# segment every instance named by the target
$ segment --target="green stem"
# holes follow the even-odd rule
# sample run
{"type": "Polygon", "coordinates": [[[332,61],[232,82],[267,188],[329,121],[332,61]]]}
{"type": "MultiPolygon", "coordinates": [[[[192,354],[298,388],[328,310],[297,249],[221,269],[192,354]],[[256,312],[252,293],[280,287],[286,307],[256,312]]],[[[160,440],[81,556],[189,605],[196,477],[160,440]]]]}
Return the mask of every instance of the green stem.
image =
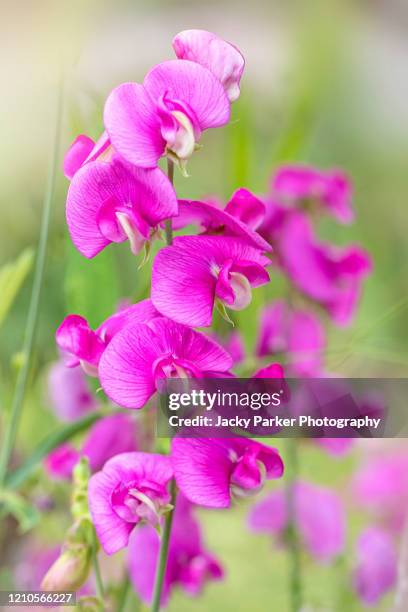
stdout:
{"type": "Polygon", "coordinates": [[[98,598],[104,601],[105,593],[99,564],[97,552],[97,546],[95,545],[93,549],[92,556],[92,560],[95,578],[96,586],[96,591],[98,598]]]}
{"type": "Polygon", "coordinates": [[[126,575],[123,585],[119,594],[117,612],[122,612],[126,609],[127,597],[129,592],[130,582],[129,577],[130,576],[126,575]]]}
{"type": "Polygon", "coordinates": [[[286,441],[287,453],[287,468],[288,472],[286,482],[286,496],[288,516],[287,539],[290,565],[289,584],[289,595],[291,603],[290,608],[291,612],[299,612],[302,607],[301,565],[301,554],[295,522],[295,484],[298,478],[299,470],[298,453],[297,440],[289,437],[286,441]]]}
{"type": "Polygon", "coordinates": [[[56,117],[51,160],[44,201],[35,271],[25,332],[23,346],[24,361],[19,371],[11,408],[10,417],[5,430],[0,452],[0,488],[4,483],[8,466],[15,442],[22,410],[30,369],[38,315],[44,272],[51,211],[55,188],[60,144],[63,102],[63,84],[62,79],[58,90],[56,106],[56,117]]]}
{"type": "Polygon", "coordinates": [[[162,534],[160,547],[158,563],[155,580],[151,612],[159,612],[160,608],[161,596],[167,562],[170,537],[176,497],[176,487],[174,479],[171,484],[171,502],[173,509],[166,516],[162,534]]]}
{"type": "MultiPolygon", "coordinates": [[[[168,218],[165,222],[165,234],[166,244],[171,245],[173,240],[172,225],[172,220],[168,218]]],[[[170,182],[173,186],[174,183],[174,163],[171,159],[167,158],[167,174],[170,182]]]]}

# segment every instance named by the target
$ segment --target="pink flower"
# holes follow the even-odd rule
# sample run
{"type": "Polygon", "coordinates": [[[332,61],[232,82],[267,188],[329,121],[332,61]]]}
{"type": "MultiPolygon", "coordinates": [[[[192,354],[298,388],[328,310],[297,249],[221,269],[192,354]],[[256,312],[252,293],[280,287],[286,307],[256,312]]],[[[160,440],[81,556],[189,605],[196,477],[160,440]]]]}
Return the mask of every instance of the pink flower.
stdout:
{"type": "Polygon", "coordinates": [[[372,268],[371,261],[367,253],[358,246],[336,247],[329,244],[319,242],[314,236],[311,223],[302,212],[292,211],[283,214],[281,209],[274,208],[276,214],[272,217],[269,215],[267,223],[263,228],[262,235],[269,235],[276,249],[280,265],[295,286],[306,295],[324,307],[335,322],[340,325],[344,325],[350,322],[360,295],[362,281],[370,272],[372,268]]]}
{"type": "Polygon", "coordinates": [[[130,408],[142,408],[155,392],[163,378],[204,377],[211,377],[213,373],[224,373],[233,365],[230,355],[214,341],[202,334],[173,321],[161,317],[152,320],[147,324],[127,325],[112,341],[103,355],[99,369],[100,380],[106,393],[115,403],[130,408]]]}
{"type": "Polygon", "coordinates": [[[222,84],[211,71],[197,63],[186,60],[172,60],[158,64],[147,74],[142,85],[137,83],[124,83],[113,90],[107,100],[104,112],[104,123],[114,149],[125,159],[136,166],[147,168],[156,168],[159,159],[165,154],[182,167],[194,151],[203,131],[209,128],[219,127],[228,123],[230,115],[230,104],[222,84]]]}
{"type": "Polygon", "coordinates": [[[273,178],[271,183],[272,193],[274,197],[278,196],[281,200],[297,205],[305,205],[312,204],[320,206],[342,223],[350,223],[354,217],[352,206],[352,185],[349,177],[343,172],[337,169],[326,171],[303,165],[290,165],[281,167],[273,178]]]}
{"type": "Polygon", "coordinates": [[[96,402],[87,383],[86,378],[82,370],[78,368],[67,368],[62,359],[53,364],[49,370],[48,379],[48,393],[51,404],[58,418],[62,421],[73,421],[83,416],[96,407],[96,402]]]}
{"type": "Polygon", "coordinates": [[[72,471],[81,456],[87,456],[92,472],[100,470],[108,460],[120,453],[136,451],[138,446],[137,427],[130,415],[114,414],[102,418],[91,427],[79,451],[69,444],[64,444],[58,447],[48,455],[44,462],[46,470],[50,476],[59,479],[69,480],[72,475],[72,471]]]}
{"type": "Polygon", "coordinates": [[[282,477],[284,468],[282,460],[277,450],[253,440],[243,438],[211,439],[173,438],[171,456],[177,484],[186,498],[193,503],[204,506],[215,508],[225,508],[230,507],[232,495],[242,497],[258,491],[262,488],[265,479],[273,479],[282,477]]]}
{"type": "Polygon", "coordinates": [[[240,310],[248,306],[252,298],[251,288],[260,286],[270,281],[265,267],[270,264],[270,260],[243,240],[231,237],[205,236],[187,236],[175,238],[173,245],[160,250],[155,259],[152,272],[152,301],[156,308],[164,315],[186,325],[202,327],[211,325],[213,309],[216,301],[233,310],[240,310]]]}
{"type": "Polygon", "coordinates": [[[248,190],[241,188],[234,193],[224,209],[215,201],[204,202],[179,200],[179,215],[173,219],[173,228],[178,229],[193,224],[199,226],[203,233],[238,237],[246,240],[250,245],[263,251],[272,251],[271,246],[256,231],[265,216],[265,205],[248,190]]]}
{"type": "MultiPolygon", "coordinates": [[[[295,484],[294,493],[294,515],[295,525],[306,549],[318,562],[328,562],[342,552],[345,544],[345,530],[346,520],[344,510],[337,495],[329,489],[321,487],[303,481],[295,484]]],[[[273,492],[254,505],[249,515],[249,527],[255,532],[272,534],[283,540],[288,524],[288,513],[286,492],[282,489],[273,492]]]]}
{"type": "Polygon", "coordinates": [[[105,349],[116,333],[126,325],[132,322],[137,323],[147,321],[156,316],[157,312],[149,299],[147,299],[119,311],[107,319],[94,331],[89,326],[87,320],[78,315],[68,315],[61,324],[56,333],[56,341],[59,348],[71,357],[66,364],[69,368],[81,364],[86,373],[97,377],[99,361],[105,349]]]}
{"type": "Polygon", "coordinates": [[[320,438],[313,441],[330,455],[338,457],[342,457],[350,451],[354,445],[355,440],[351,438],[320,438]]]}
{"type": "Polygon", "coordinates": [[[172,43],[175,52],[178,58],[196,62],[209,69],[222,84],[231,103],[239,97],[240,93],[239,83],[245,66],[245,61],[239,50],[233,45],[227,42],[210,32],[203,30],[196,30],[192,29],[183,31],[176,35],[172,43]]]}
{"type": "Polygon", "coordinates": [[[223,346],[230,355],[233,361],[233,365],[237,365],[245,359],[245,347],[243,339],[241,334],[237,330],[233,330],[227,337],[221,337],[216,334],[211,335],[217,342],[223,346]]]}
{"type": "Polygon", "coordinates": [[[398,533],[402,530],[407,515],[408,501],[408,453],[398,451],[389,454],[372,458],[355,473],[352,488],[353,498],[360,506],[385,523],[387,527],[398,533]]]}
{"type": "Polygon", "coordinates": [[[354,571],[353,580],[354,586],[360,598],[365,605],[376,605],[383,595],[395,585],[397,577],[397,554],[395,546],[389,535],[381,529],[374,527],[370,527],[363,531],[359,537],[356,546],[356,550],[357,562],[354,571]]]}
{"type": "Polygon", "coordinates": [[[132,166],[114,156],[109,163],[97,161],[83,165],[76,173],[72,180],[68,191],[66,209],[67,223],[72,240],[77,249],[87,258],[92,258],[112,242],[118,243],[129,240],[132,253],[137,254],[143,246],[156,236],[159,223],[164,220],[177,214],[178,206],[175,192],[170,182],[162,171],[158,168],[147,170],[132,166]]]}
{"type": "MultiPolygon", "coordinates": [[[[203,543],[200,525],[193,515],[192,508],[180,494],[176,502],[170,539],[168,558],[164,580],[161,604],[165,606],[173,589],[179,585],[188,595],[195,596],[200,594],[207,581],[214,580],[219,580],[223,578],[223,570],[217,559],[207,551],[203,543]]],[[[129,541],[128,558],[130,577],[135,590],[138,595],[145,604],[150,605],[152,597],[159,551],[160,541],[157,531],[150,525],[146,525],[134,530],[129,541]]]]}
{"type": "Polygon", "coordinates": [[[318,318],[309,311],[292,308],[285,301],[276,301],[261,312],[260,331],[256,352],[261,357],[272,354],[283,353],[293,372],[300,376],[318,375],[321,373],[323,360],[322,355],[325,349],[326,341],[324,329],[318,318]]]}
{"type": "Polygon", "coordinates": [[[90,512],[98,537],[105,552],[110,555],[127,546],[130,534],[136,525],[144,521],[150,523],[154,526],[158,525],[161,514],[167,510],[170,499],[168,485],[173,476],[173,471],[169,457],[162,455],[135,452],[120,454],[109,460],[101,471],[91,477],[89,484],[88,495],[90,512]]]}

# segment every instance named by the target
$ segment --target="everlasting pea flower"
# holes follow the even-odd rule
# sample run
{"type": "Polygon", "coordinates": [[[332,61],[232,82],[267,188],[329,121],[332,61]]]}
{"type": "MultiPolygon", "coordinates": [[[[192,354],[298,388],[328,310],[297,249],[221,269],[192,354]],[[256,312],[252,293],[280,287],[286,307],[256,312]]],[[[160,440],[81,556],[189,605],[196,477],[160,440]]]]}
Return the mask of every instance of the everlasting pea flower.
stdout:
{"type": "Polygon", "coordinates": [[[78,315],[68,315],[61,324],[56,333],[56,341],[59,348],[71,357],[65,364],[69,367],[74,367],[80,364],[88,375],[97,376],[99,360],[109,343],[118,331],[131,322],[137,323],[147,321],[158,315],[149,298],[119,311],[107,319],[94,331],[90,327],[86,319],[78,315]]]}
{"type": "Polygon", "coordinates": [[[137,451],[138,440],[136,424],[130,415],[114,414],[102,418],[91,427],[79,451],[69,444],[63,444],[50,453],[45,460],[45,468],[50,475],[59,479],[71,479],[72,471],[81,456],[86,456],[89,461],[90,468],[92,472],[100,470],[108,460],[120,453],[137,451]]]}
{"type": "Polygon", "coordinates": [[[96,402],[88,386],[86,379],[82,370],[78,368],[67,368],[62,359],[51,366],[48,376],[48,395],[53,408],[58,418],[62,421],[72,421],[79,418],[96,407],[96,402]]]}
{"type": "Polygon", "coordinates": [[[285,301],[277,301],[265,308],[261,314],[260,332],[256,352],[260,357],[277,353],[285,353],[293,371],[302,376],[320,374],[322,366],[322,356],[326,343],[325,333],[322,325],[317,317],[310,312],[290,307],[285,301]]]}
{"type": "Polygon", "coordinates": [[[350,223],[354,216],[352,208],[352,187],[350,179],[346,174],[339,170],[324,171],[306,165],[290,165],[281,167],[272,180],[271,184],[273,196],[296,204],[309,203],[316,204],[325,209],[341,223],[350,223]]]}
{"type": "Polygon", "coordinates": [[[277,450],[250,439],[240,438],[221,439],[175,438],[172,443],[171,456],[177,484],[186,498],[193,503],[204,506],[215,508],[226,508],[230,507],[232,495],[242,497],[259,491],[262,487],[265,479],[281,478],[284,468],[282,460],[277,450]]]}
{"type": "Polygon", "coordinates": [[[372,268],[371,261],[367,253],[358,246],[338,247],[319,242],[314,236],[311,224],[303,213],[291,210],[280,224],[279,232],[274,233],[278,235],[276,247],[280,264],[295,286],[326,309],[331,317],[339,325],[345,325],[351,321],[360,293],[362,280],[369,274],[372,268]]]}
{"type": "Polygon", "coordinates": [[[129,239],[131,252],[137,255],[145,244],[155,237],[160,222],[177,214],[178,206],[175,192],[170,182],[163,172],[158,168],[147,170],[135,167],[114,156],[109,163],[97,160],[84,165],[76,173],[72,180],[68,191],[66,207],[67,222],[72,241],[81,254],[91,259],[112,242],[119,243],[129,239]]]}
{"type": "Polygon", "coordinates": [[[357,561],[353,578],[354,586],[360,598],[365,605],[370,606],[376,605],[383,595],[395,585],[397,577],[397,553],[393,542],[389,535],[384,530],[374,527],[370,527],[360,534],[356,546],[356,551],[357,561]]]}
{"type": "Polygon", "coordinates": [[[108,135],[115,150],[125,159],[136,166],[147,168],[155,168],[161,156],[166,155],[182,168],[195,149],[203,131],[210,128],[220,127],[229,121],[230,113],[230,103],[221,83],[211,71],[197,63],[186,60],[170,60],[157,65],[147,74],[142,85],[137,83],[124,83],[113,90],[107,100],[104,112],[104,122],[108,135]]]}
{"type": "Polygon", "coordinates": [[[261,286],[269,281],[269,276],[265,268],[271,261],[259,250],[255,249],[243,240],[231,237],[207,236],[188,236],[176,238],[172,246],[161,249],[155,259],[152,272],[152,288],[151,295],[154,306],[164,315],[181,323],[192,326],[210,326],[212,321],[212,312],[216,302],[233,310],[241,310],[248,306],[252,298],[251,288],[261,286]]]}
{"type": "MultiPolygon", "coordinates": [[[[165,606],[173,589],[179,585],[188,595],[195,596],[200,594],[207,581],[214,580],[219,580],[223,578],[223,570],[217,559],[208,552],[204,546],[199,523],[194,517],[190,506],[183,496],[179,495],[176,502],[170,539],[168,557],[162,593],[161,605],[165,606]]],[[[144,525],[133,531],[129,541],[128,558],[130,577],[135,591],[145,604],[151,605],[159,551],[160,541],[157,531],[151,525],[144,525]]]]}
{"type": "Polygon", "coordinates": [[[102,161],[110,161],[113,156],[113,150],[105,131],[96,143],[87,136],[82,134],[78,136],[70,146],[64,157],[63,166],[65,177],[71,180],[76,173],[85,163],[97,160],[102,161]]]}
{"type": "MultiPolygon", "coordinates": [[[[329,489],[321,487],[305,482],[296,482],[294,489],[294,516],[295,524],[305,547],[312,556],[319,562],[328,562],[342,552],[345,544],[345,526],[346,522],[344,510],[337,495],[329,489]]],[[[286,493],[283,489],[273,492],[254,505],[249,515],[249,527],[254,532],[274,534],[282,541],[289,521],[286,493]]]]}
{"type": "Polygon", "coordinates": [[[256,231],[265,216],[265,205],[248,190],[241,188],[234,193],[224,209],[221,208],[218,202],[206,202],[179,200],[179,215],[173,219],[173,229],[179,229],[191,224],[198,225],[205,234],[212,234],[234,236],[246,240],[250,245],[263,251],[272,251],[271,247],[256,231]]]}
{"type": "Polygon", "coordinates": [[[167,511],[170,500],[168,485],[173,476],[173,471],[169,457],[157,454],[139,453],[122,453],[107,461],[102,471],[92,476],[89,482],[88,495],[90,513],[100,542],[105,552],[110,555],[127,546],[130,535],[135,526],[144,521],[156,526],[159,522],[160,516],[167,511]]]}
{"type": "Polygon", "coordinates": [[[196,62],[209,69],[222,84],[231,103],[239,97],[240,93],[239,83],[245,66],[245,61],[239,50],[233,45],[227,42],[210,32],[203,30],[196,30],[192,29],[183,31],[176,35],[172,43],[175,52],[178,58],[189,60],[196,62]]]}
{"type": "Polygon", "coordinates": [[[210,377],[216,373],[227,373],[232,364],[232,357],[213,340],[190,328],[167,319],[159,317],[150,321],[149,324],[132,324],[127,326],[113,339],[101,360],[99,370],[100,380],[107,395],[117,404],[130,408],[142,408],[155,392],[163,378],[177,378],[190,377],[195,378],[210,377]]]}

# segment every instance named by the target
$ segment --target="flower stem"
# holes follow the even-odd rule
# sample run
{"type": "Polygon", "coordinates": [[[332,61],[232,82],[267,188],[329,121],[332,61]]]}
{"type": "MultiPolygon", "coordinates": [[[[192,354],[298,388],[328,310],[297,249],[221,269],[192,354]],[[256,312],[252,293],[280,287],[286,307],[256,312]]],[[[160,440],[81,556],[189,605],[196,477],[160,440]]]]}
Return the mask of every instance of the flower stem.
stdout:
{"type": "MultiPolygon", "coordinates": [[[[172,220],[168,218],[165,222],[165,234],[166,244],[171,245],[173,240],[172,225],[172,220]]],[[[174,183],[174,163],[171,159],[167,158],[167,174],[170,182],[173,186],[174,183]]]]}
{"type": "Polygon", "coordinates": [[[96,586],[96,590],[98,598],[103,602],[105,594],[104,589],[98,558],[97,553],[97,546],[95,545],[92,552],[92,560],[94,572],[96,586]]]}
{"type": "Polygon", "coordinates": [[[288,520],[287,537],[290,567],[289,582],[289,595],[291,603],[290,608],[291,612],[299,612],[302,607],[301,567],[301,561],[299,541],[295,523],[295,484],[297,480],[299,471],[298,454],[297,440],[289,437],[286,442],[287,450],[287,460],[288,476],[286,482],[286,497],[288,512],[288,520]]]}
{"type": "Polygon", "coordinates": [[[170,502],[173,508],[166,516],[162,534],[160,548],[155,580],[151,612],[159,612],[160,610],[161,597],[168,556],[169,544],[175,504],[176,498],[176,487],[174,479],[171,484],[171,500],[170,502]]]}
{"type": "Polygon", "coordinates": [[[4,483],[7,469],[16,439],[20,419],[30,370],[33,347],[34,343],[45,264],[51,212],[54,196],[59,154],[62,118],[63,100],[63,82],[62,78],[58,89],[56,105],[56,115],[51,158],[46,190],[44,198],[41,226],[34,277],[24,337],[23,348],[24,361],[18,373],[9,419],[5,430],[0,452],[0,488],[4,483]]]}

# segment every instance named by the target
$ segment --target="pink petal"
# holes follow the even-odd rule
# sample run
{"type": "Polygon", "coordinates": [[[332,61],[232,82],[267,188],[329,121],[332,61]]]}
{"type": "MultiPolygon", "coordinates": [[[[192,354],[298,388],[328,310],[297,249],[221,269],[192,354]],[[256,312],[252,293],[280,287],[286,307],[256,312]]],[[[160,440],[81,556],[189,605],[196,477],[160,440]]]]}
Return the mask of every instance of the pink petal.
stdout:
{"type": "Polygon", "coordinates": [[[70,146],[64,158],[63,165],[64,174],[68,179],[72,179],[75,174],[87,158],[93,149],[95,144],[92,139],[85,135],[79,135],[70,146]]]}
{"type": "Polygon", "coordinates": [[[265,217],[266,209],[265,204],[250,192],[247,189],[241,188],[235,191],[230,200],[225,207],[225,211],[255,231],[260,225],[265,217]]]}
{"type": "Polygon", "coordinates": [[[146,168],[155,168],[160,157],[164,154],[166,143],[161,134],[159,117],[156,110],[157,97],[153,100],[143,85],[135,83],[125,83],[112,90],[106,102],[104,112],[104,123],[110,139],[114,147],[123,158],[135,165],[146,168]]]}
{"type": "Polygon", "coordinates": [[[384,594],[394,587],[397,581],[398,567],[398,559],[396,547],[389,534],[385,531],[377,527],[368,527],[360,535],[357,541],[357,565],[355,569],[353,578],[354,586],[359,596],[365,605],[370,606],[376,605],[384,594]]]}
{"type": "Polygon", "coordinates": [[[134,324],[147,322],[155,317],[160,316],[158,312],[154,307],[150,299],[145,299],[126,308],[123,308],[107,319],[99,326],[96,332],[103,340],[108,342],[124,327],[130,323],[134,324]]]}
{"type": "Polygon", "coordinates": [[[222,126],[229,122],[230,114],[230,105],[228,99],[220,82],[210,71],[196,63],[188,61],[170,60],[157,65],[147,74],[144,80],[144,86],[153,100],[158,100],[165,93],[172,99],[179,100],[188,105],[193,112],[201,130],[222,126]]]}
{"type": "Polygon", "coordinates": [[[82,454],[88,457],[91,469],[94,472],[101,469],[110,458],[118,454],[137,450],[136,429],[135,423],[130,415],[118,414],[114,414],[105,417],[96,422],[89,431],[82,448],[82,454]]]}
{"type": "Polygon", "coordinates": [[[244,69],[245,61],[238,49],[234,46],[208,31],[202,30],[185,30],[176,35],[173,41],[173,47],[176,54],[179,59],[190,60],[198,63],[207,68],[217,77],[224,87],[230,101],[234,102],[240,95],[239,83],[244,69]]]}
{"type": "Polygon", "coordinates": [[[104,342],[98,337],[94,331],[90,329],[88,322],[82,317],[78,315],[70,315],[66,317],[57,330],[56,335],[56,342],[60,349],[74,356],[78,359],[94,365],[98,365],[99,360],[105,348],[104,342]]]}

